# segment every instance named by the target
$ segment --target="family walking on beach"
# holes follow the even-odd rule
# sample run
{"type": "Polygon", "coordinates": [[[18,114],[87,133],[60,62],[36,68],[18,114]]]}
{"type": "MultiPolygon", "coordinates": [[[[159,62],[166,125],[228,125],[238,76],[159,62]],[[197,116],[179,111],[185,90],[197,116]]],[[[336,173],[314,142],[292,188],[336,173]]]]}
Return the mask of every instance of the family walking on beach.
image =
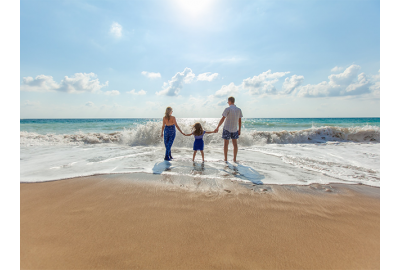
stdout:
{"type": "Polygon", "coordinates": [[[161,135],[164,139],[164,143],[166,148],[166,151],[164,160],[172,160],[171,149],[173,143],[176,135],[175,127],[185,136],[194,136],[195,138],[193,149],[194,150],[193,157],[194,162],[197,151],[201,151],[202,159],[204,163],[204,146],[203,135],[209,133],[217,133],[220,127],[224,122],[222,137],[224,140],[224,161],[227,161],[228,147],[230,138],[232,140],[233,148],[233,162],[236,162],[238,150],[237,141],[241,132],[241,118],[243,117],[241,109],[235,106],[235,98],[231,96],[228,100],[229,107],[224,110],[222,117],[217,127],[214,131],[205,131],[200,123],[195,123],[192,127],[192,133],[188,134],[183,133],[178,124],[175,117],[172,115],[173,111],[171,107],[167,107],[163,121],[161,135]]]}

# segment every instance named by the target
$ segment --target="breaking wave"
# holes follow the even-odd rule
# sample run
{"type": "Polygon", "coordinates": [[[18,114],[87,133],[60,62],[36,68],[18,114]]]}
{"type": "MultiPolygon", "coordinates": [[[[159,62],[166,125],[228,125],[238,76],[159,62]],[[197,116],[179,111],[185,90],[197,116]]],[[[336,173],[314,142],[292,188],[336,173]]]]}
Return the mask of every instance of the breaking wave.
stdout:
{"type": "MultiPolygon", "coordinates": [[[[367,125],[362,127],[349,127],[329,126],[317,127],[293,131],[265,131],[243,130],[238,143],[242,146],[273,144],[317,143],[332,141],[371,142],[380,142],[380,127],[367,125]]],[[[74,134],[40,134],[32,132],[20,131],[20,145],[47,145],[70,144],[98,144],[109,143],[122,144],[132,146],[156,146],[164,144],[161,135],[161,123],[157,122],[149,122],[131,129],[110,133],[88,133],[78,132],[74,134]]],[[[173,145],[176,147],[191,147],[193,143],[193,138],[184,136],[177,131],[177,135],[173,145]]],[[[220,144],[222,140],[221,136],[222,132],[222,128],[220,128],[218,134],[207,134],[204,138],[206,144],[220,144]]],[[[205,130],[214,130],[216,125],[212,126],[206,122],[201,122],[205,130]]],[[[184,132],[190,133],[190,125],[183,124],[179,125],[184,132]]]]}

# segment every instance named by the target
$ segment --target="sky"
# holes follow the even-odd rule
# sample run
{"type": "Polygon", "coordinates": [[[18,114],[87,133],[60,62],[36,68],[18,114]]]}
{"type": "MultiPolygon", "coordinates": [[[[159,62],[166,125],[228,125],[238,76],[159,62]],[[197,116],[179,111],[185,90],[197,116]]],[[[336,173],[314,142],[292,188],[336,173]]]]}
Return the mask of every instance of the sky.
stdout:
{"type": "Polygon", "coordinates": [[[234,96],[245,117],[380,117],[380,2],[375,0],[317,1],[304,0],[286,1],[187,0],[143,1],[101,1],[20,0],[20,118],[115,118],[162,117],[167,106],[172,106],[176,117],[221,117],[229,96],[234,96]]]}

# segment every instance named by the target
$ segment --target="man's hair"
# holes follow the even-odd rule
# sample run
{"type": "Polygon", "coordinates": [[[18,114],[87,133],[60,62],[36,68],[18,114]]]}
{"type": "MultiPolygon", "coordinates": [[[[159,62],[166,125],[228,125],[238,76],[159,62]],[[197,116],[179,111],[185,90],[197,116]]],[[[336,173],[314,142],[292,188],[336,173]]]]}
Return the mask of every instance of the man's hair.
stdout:
{"type": "Polygon", "coordinates": [[[234,104],[235,102],[235,98],[232,96],[231,95],[228,99],[228,101],[229,101],[234,104]]]}

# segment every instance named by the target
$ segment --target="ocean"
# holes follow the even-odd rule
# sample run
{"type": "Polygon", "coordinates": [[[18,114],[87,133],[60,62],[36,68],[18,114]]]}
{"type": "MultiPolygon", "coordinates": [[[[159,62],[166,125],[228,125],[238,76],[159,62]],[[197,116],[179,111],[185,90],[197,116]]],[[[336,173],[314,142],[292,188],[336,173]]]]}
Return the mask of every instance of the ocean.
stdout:
{"type": "MultiPolygon", "coordinates": [[[[361,184],[380,187],[380,118],[242,118],[242,133],[238,141],[239,148],[238,163],[232,163],[232,144],[230,144],[227,164],[223,160],[223,149],[222,128],[215,134],[204,135],[205,147],[205,163],[201,164],[201,155],[197,155],[196,163],[192,162],[194,137],[184,137],[178,130],[172,149],[173,161],[164,161],[165,149],[161,136],[162,118],[128,118],[124,119],[20,119],[20,182],[37,182],[48,181],[100,174],[137,173],[157,174],[167,176],[181,176],[212,182],[216,185],[221,181],[229,180],[257,184],[301,185],[338,183],[361,184]]],[[[205,130],[214,130],[220,118],[177,118],[178,124],[184,132],[189,133],[191,125],[199,121],[205,130]]]]}

